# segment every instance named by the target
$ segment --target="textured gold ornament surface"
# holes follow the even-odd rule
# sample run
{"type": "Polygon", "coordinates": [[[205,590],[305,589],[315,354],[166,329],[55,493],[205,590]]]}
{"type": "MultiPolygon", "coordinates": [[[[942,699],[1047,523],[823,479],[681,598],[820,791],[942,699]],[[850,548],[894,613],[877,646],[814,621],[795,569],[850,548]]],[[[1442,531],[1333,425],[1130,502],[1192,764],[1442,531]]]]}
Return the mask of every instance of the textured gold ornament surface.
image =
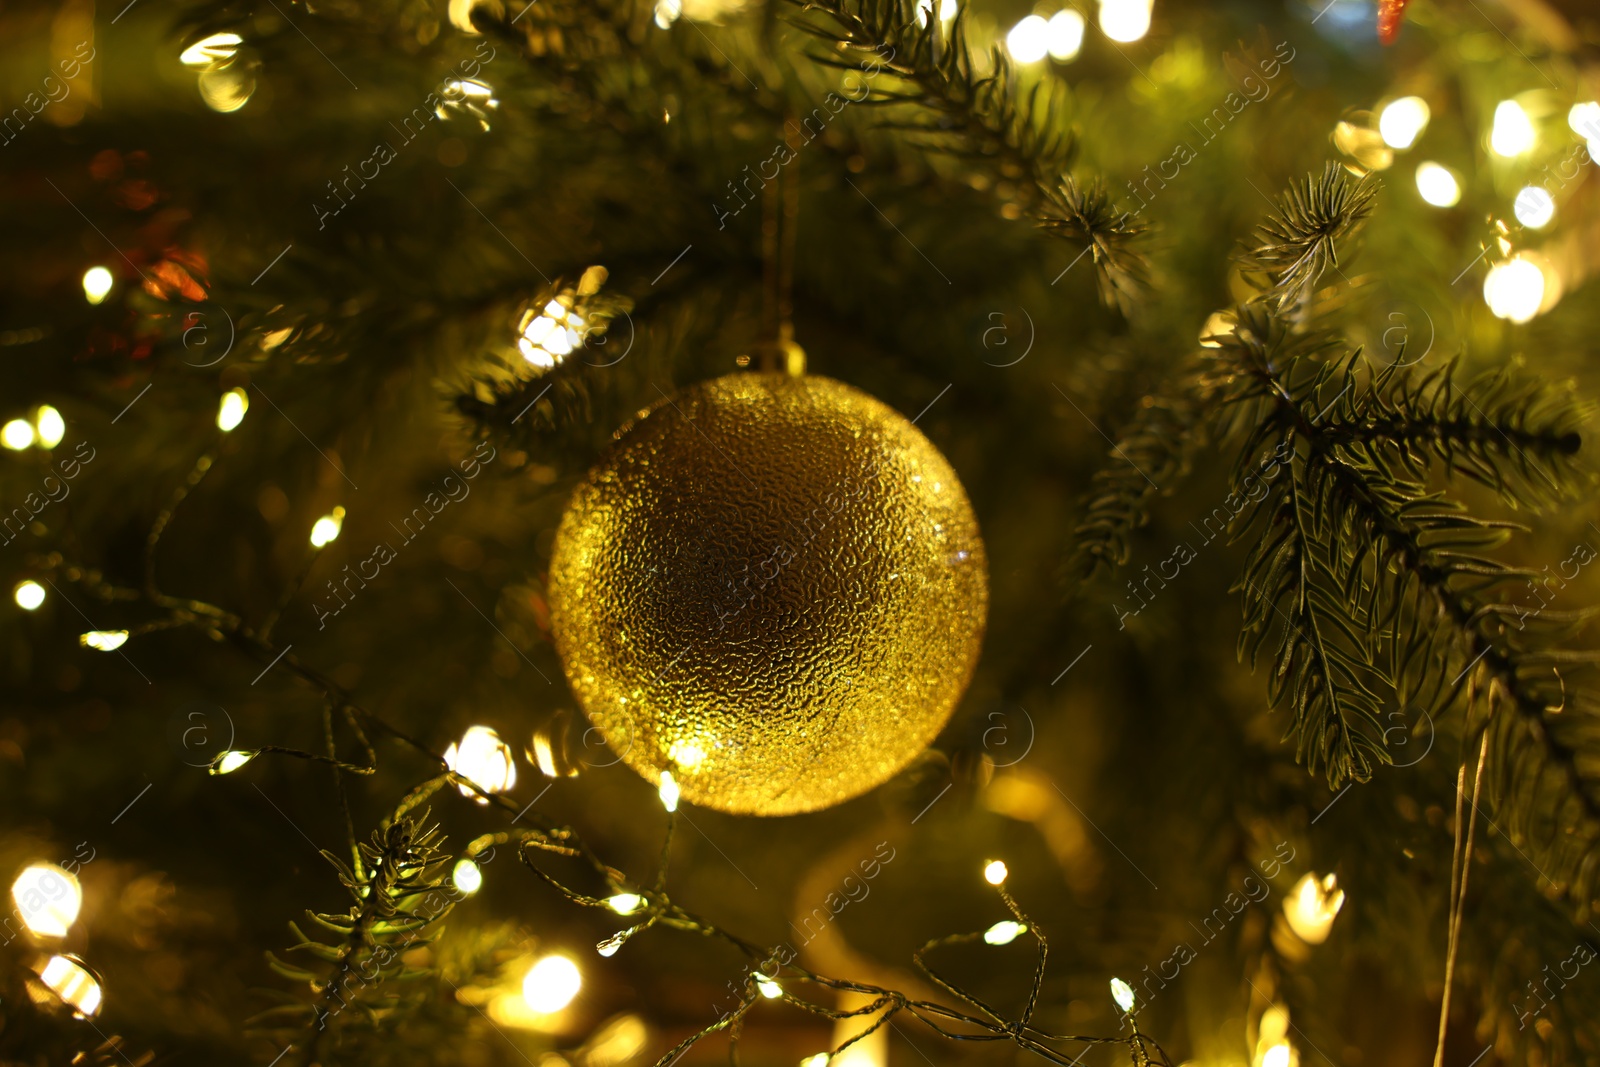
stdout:
{"type": "Polygon", "coordinates": [[[901,414],[852,387],[824,377],[748,372],[700,383],[657,405],[622,435],[575,491],[556,536],[550,573],[551,622],[567,676],[582,706],[621,758],[651,782],[670,769],[686,801],[734,813],[780,815],[826,808],[872,789],[904,767],[938,735],[970,679],[979,653],[987,610],[987,559],[965,490],[942,454],[901,414]]]}

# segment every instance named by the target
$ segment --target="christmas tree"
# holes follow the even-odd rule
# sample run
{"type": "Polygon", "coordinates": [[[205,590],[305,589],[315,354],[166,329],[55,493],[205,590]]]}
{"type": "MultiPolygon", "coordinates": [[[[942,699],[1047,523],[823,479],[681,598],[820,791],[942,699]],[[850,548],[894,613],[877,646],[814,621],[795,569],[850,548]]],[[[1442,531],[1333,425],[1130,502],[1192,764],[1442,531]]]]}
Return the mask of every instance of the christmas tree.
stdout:
{"type": "Polygon", "coordinates": [[[1578,0],[1247,0],[1221,5],[1172,0],[285,0],[68,0],[0,7],[0,170],[6,238],[0,469],[6,706],[0,712],[0,874],[12,887],[0,961],[0,1063],[535,1064],[545,1067],[1058,1063],[1259,1067],[1600,1063],[1600,714],[1588,623],[1600,544],[1588,465],[1600,139],[1592,11],[1578,0]]]}

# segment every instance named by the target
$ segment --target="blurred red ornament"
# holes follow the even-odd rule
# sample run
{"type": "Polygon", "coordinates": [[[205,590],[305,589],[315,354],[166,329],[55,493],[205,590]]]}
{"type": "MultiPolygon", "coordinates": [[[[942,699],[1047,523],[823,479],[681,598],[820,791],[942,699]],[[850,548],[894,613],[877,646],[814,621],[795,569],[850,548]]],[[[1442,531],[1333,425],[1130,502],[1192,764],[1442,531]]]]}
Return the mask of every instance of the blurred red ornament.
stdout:
{"type": "Polygon", "coordinates": [[[1405,10],[1410,0],[1379,0],[1379,6],[1377,23],[1380,42],[1385,46],[1393,44],[1399,33],[1405,10]]]}
{"type": "Polygon", "coordinates": [[[196,278],[205,279],[207,272],[207,263],[204,254],[174,247],[163,250],[162,256],[145,275],[144,290],[158,299],[170,301],[179,296],[194,302],[202,302],[207,298],[205,290],[196,278]]]}
{"type": "Polygon", "coordinates": [[[159,193],[154,183],[141,179],[131,179],[119,183],[114,192],[114,199],[122,207],[135,211],[143,211],[155,204],[159,198],[159,193]]]}
{"type": "Polygon", "coordinates": [[[95,155],[90,164],[89,171],[92,177],[101,182],[112,181],[121,177],[124,167],[123,159],[120,153],[113,149],[105,149],[95,155]]]}

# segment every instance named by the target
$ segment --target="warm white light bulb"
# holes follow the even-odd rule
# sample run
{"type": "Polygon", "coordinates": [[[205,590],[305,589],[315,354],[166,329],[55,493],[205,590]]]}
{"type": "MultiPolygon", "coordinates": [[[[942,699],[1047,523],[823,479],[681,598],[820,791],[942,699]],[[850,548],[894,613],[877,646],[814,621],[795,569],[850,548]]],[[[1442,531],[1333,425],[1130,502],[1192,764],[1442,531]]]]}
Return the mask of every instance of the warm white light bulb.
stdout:
{"type": "Polygon", "coordinates": [[[1537,138],[1536,131],[1527,113],[1515,100],[1505,100],[1498,104],[1495,111],[1490,140],[1491,149],[1497,154],[1508,158],[1523,154],[1533,147],[1537,138]]]}
{"type": "Polygon", "coordinates": [[[654,9],[654,21],[657,26],[664,29],[668,28],[682,15],[682,0],[657,0],[654,9]]]}
{"type": "Polygon", "coordinates": [[[209,767],[209,773],[216,775],[226,775],[238,770],[253,760],[258,753],[250,750],[227,750],[219,754],[209,767]]]}
{"type": "Polygon", "coordinates": [[[1543,302],[1546,284],[1544,274],[1536,264],[1521,256],[1493,265],[1485,279],[1483,292],[1485,300],[1493,314],[1514,323],[1525,323],[1538,314],[1543,302]]]}
{"type": "Polygon", "coordinates": [[[1588,141],[1600,140],[1600,102],[1588,101],[1573,105],[1568,114],[1568,125],[1571,130],[1588,141]]]}
{"type": "MultiPolygon", "coordinates": [[[[457,774],[478,786],[483,792],[494,794],[508,792],[516,783],[516,769],[512,750],[490,726],[474,725],[466,731],[460,743],[452,743],[443,755],[446,765],[457,774]]],[[[476,800],[481,804],[487,804],[488,800],[464,785],[457,785],[461,794],[476,800]]]]}
{"type": "Polygon", "coordinates": [[[180,54],[180,62],[193,69],[203,70],[220,68],[235,57],[238,48],[242,43],[242,38],[237,34],[229,32],[219,32],[211,35],[191,45],[180,54]]]}
{"type": "Polygon", "coordinates": [[[670,813],[676,811],[681,794],[677,782],[669,770],[661,772],[658,790],[658,795],[666,811],[670,813]]]}
{"type": "Polygon", "coordinates": [[[334,508],[332,512],[320,518],[314,524],[308,537],[313,547],[321,548],[332,542],[339,536],[342,526],[342,521],[345,515],[345,509],[341,506],[334,508]]]}
{"type": "Polygon", "coordinates": [[[1431,114],[1428,104],[1421,97],[1407,96],[1396,100],[1386,105],[1380,114],[1378,127],[1385,144],[1394,149],[1406,149],[1412,146],[1428,124],[1431,114]]]}
{"type": "Polygon", "coordinates": [[[1416,173],[1416,182],[1419,194],[1425,202],[1437,207],[1446,208],[1455,206],[1460,200],[1461,190],[1458,180],[1449,169],[1435,162],[1424,162],[1418,166],[1416,173]]]}
{"type": "Polygon", "coordinates": [[[565,328],[559,328],[551,331],[543,343],[543,347],[553,357],[558,359],[571,353],[574,349],[573,332],[565,328]]]}
{"type": "Polygon", "coordinates": [[[54,955],[36,972],[42,983],[81,1018],[90,1018],[97,1014],[102,1002],[102,991],[99,982],[83,963],[75,957],[67,955],[54,955]]]}
{"type": "Polygon", "coordinates": [[[1110,990],[1114,1001],[1123,1012],[1128,1012],[1132,1010],[1135,1003],[1135,994],[1131,986],[1122,979],[1114,977],[1110,981],[1110,990]]]}
{"type": "Polygon", "coordinates": [[[1302,940],[1311,945],[1322,944],[1329,935],[1333,922],[1343,905],[1346,894],[1337,888],[1337,877],[1331,873],[1321,880],[1309,872],[1301,878],[1284,902],[1285,917],[1294,933],[1302,940]]]}
{"type": "Polygon", "coordinates": [[[540,315],[531,322],[523,333],[523,337],[534,345],[541,344],[558,325],[556,319],[546,315],[540,315]]]}
{"type": "Polygon", "coordinates": [[[25,868],[15,879],[11,891],[17,915],[30,932],[40,937],[61,938],[66,936],[80,910],[82,899],[81,889],[77,878],[70,872],[52,863],[36,863],[25,868]]]}
{"type": "Polygon", "coordinates": [[[18,606],[27,611],[33,611],[42,605],[46,597],[45,589],[35,581],[26,580],[17,584],[14,589],[14,600],[18,606]]]}
{"type": "Polygon", "coordinates": [[[1028,15],[1022,19],[1011,29],[1006,38],[1006,47],[1014,61],[1023,64],[1034,63],[1044,58],[1048,51],[1048,42],[1049,34],[1047,21],[1039,15],[1028,15]]]}
{"type": "Polygon", "coordinates": [[[1152,0],[1100,0],[1098,24],[1108,38],[1117,42],[1130,43],[1141,39],[1148,33],[1151,24],[1152,0]]]}
{"type": "Polygon", "coordinates": [[[777,982],[760,975],[757,979],[757,986],[760,993],[764,998],[773,999],[781,997],[783,993],[783,989],[777,982]]]}
{"type": "Polygon", "coordinates": [[[1269,1048],[1262,1056],[1261,1067],[1291,1067],[1292,1059],[1291,1047],[1286,1043],[1278,1043],[1269,1048]]]}
{"type": "Polygon", "coordinates": [[[1519,222],[1532,229],[1541,229],[1551,221],[1555,212],[1555,202],[1549,191],[1542,187],[1529,185],[1523,188],[1517,195],[1514,201],[1514,213],[1519,222]]]}
{"type": "Polygon", "coordinates": [[[983,940],[988,944],[998,946],[1009,944],[1028,929],[1025,925],[1011,920],[1004,920],[994,924],[983,934],[983,940]]]}
{"type": "Polygon", "coordinates": [[[62,415],[57,409],[49,405],[42,405],[37,411],[35,417],[35,426],[38,442],[42,448],[50,449],[58,445],[65,435],[66,424],[62,415]]]}
{"type": "Polygon", "coordinates": [[[80,644],[85,647],[108,652],[119,648],[129,639],[129,632],[125,630],[113,631],[91,631],[80,635],[80,644]]]}
{"type": "Polygon", "coordinates": [[[112,289],[114,282],[114,277],[108,269],[102,266],[95,266],[86,271],[82,278],[82,285],[86,298],[90,304],[97,305],[103,302],[112,289]]]}
{"type": "MultiPolygon", "coordinates": [[[[939,16],[941,23],[948,23],[953,21],[958,11],[959,0],[939,0],[939,16]]],[[[928,16],[933,9],[934,0],[918,0],[916,17],[919,26],[927,26],[928,16]]]]}
{"type": "Polygon", "coordinates": [[[35,439],[35,430],[31,423],[23,419],[14,419],[5,423],[0,429],[0,442],[5,448],[15,451],[21,451],[31,446],[35,439]]]}
{"type": "Polygon", "coordinates": [[[574,999],[581,988],[581,975],[575,963],[564,956],[554,955],[545,957],[534,964],[524,979],[522,989],[524,1000],[531,1011],[541,1014],[554,1013],[566,1007],[574,999]]]}
{"type": "Polygon", "coordinates": [[[986,864],[983,871],[983,876],[989,884],[998,886],[1005,882],[1008,875],[1008,868],[1002,860],[993,860],[986,864]]]}
{"type": "Polygon", "coordinates": [[[1074,59],[1080,52],[1085,32],[1085,20],[1078,11],[1068,8],[1058,12],[1048,20],[1046,41],[1049,54],[1055,60],[1065,62],[1074,59]]]}
{"type": "Polygon", "coordinates": [[[482,887],[483,877],[480,867],[470,858],[461,858],[454,866],[452,872],[452,883],[456,889],[468,897],[474,894],[482,887]]]}
{"type": "Polygon", "coordinates": [[[223,395],[220,401],[216,422],[218,428],[224,432],[230,432],[241,423],[249,407],[248,395],[243,388],[234,388],[223,395]]]}
{"type": "Polygon", "coordinates": [[[616,914],[627,915],[636,912],[644,903],[644,899],[641,895],[625,892],[613,895],[606,900],[608,905],[616,914]]]}

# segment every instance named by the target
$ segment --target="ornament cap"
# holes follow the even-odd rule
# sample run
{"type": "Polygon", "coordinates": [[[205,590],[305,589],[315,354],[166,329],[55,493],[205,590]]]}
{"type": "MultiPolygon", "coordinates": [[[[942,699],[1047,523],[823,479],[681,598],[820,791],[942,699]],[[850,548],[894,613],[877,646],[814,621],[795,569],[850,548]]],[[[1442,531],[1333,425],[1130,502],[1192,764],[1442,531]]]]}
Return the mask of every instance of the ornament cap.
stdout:
{"type": "Polygon", "coordinates": [[[752,367],[758,371],[783,373],[790,377],[800,377],[806,373],[807,359],[805,351],[793,340],[791,328],[785,324],[778,339],[762,341],[753,347],[751,354],[740,356],[736,362],[742,368],[752,367]]]}

